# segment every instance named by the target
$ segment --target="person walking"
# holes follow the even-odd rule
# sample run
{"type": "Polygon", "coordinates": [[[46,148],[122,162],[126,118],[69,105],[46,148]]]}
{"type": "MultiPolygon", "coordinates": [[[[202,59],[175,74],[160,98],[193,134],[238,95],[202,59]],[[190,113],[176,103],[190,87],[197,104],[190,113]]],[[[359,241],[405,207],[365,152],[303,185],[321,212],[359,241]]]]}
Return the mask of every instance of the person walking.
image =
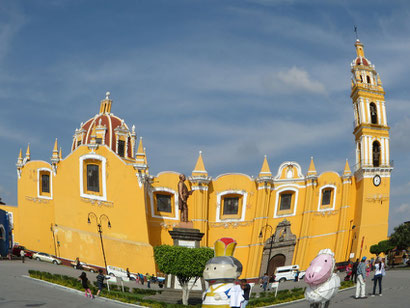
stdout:
{"type": "Polygon", "coordinates": [[[235,284],[228,292],[228,297],[230,297],[230,304],[229,304],[231,308],[241,308],[241,304],[244,300],[244,295],[243,297],[244,292],[242,289],[241,285],[237,284],[235,284]]]}
{"type": "Polygon", "coordinates": [[[85,272],[82,272],[80,276],[79,275],[79,280],[81,280],[82,286],[85,290],[85,296],[88,297],[95,299],[88,285],[88,280],[87,276],[85,272]]]}
{"type": "Polygon", "coordinates": [[[25,253],[24,249],[22,249],[20,250],[20,254],[22,262],[23,263],[25,263],[25,253]]]}
{"type": "Polygon", "coordinates": [[[100,296],[99,295],[101,292],[103,288],[103,285],[104,281],[106,278],[103,274],[103,273],[102,269],[99,269],[99,273],[96,278],[97,280],[97,284],[98,290],[96,296],[100,296]]]}
{"type": "Polygon", "coordinates": [[[353,263],[352,270],[351,280],[355,282],[356,284],[357,282],[357,268],[359,264],[359,259],[355,259],[357,260],[353,263]]]}
{"type": "Polygon", "coordinates": [[[246,279],[242,279],[241,282],[241,287],[243,291],[243,295],[244,299],[241,303],[241,304],[240,308],[246,308],[247,305],[249,301],[251,288],[249,284],[247,283],[246,279]]]}
{"type": "Polygon", "coordinates": [[[365,289],[366,269],[366,257],[364,256],[359,264],[357,268],[357,279],[356,290],[356,294],[355,298],[357,299],[361,298],[362,299],[368,298],[365,295],[365,289]]]}
{"type": "Polygon", "coordinates": [[[374,297],[375,295],[377,283],[379,283],[379,296],[382,296],[382,280],[384,272],[384,266],[383,262],[379,259],[377,259],[375,265],[375,271],[373,279],[374,281],[373,292],[371,296],[374,297]]]}

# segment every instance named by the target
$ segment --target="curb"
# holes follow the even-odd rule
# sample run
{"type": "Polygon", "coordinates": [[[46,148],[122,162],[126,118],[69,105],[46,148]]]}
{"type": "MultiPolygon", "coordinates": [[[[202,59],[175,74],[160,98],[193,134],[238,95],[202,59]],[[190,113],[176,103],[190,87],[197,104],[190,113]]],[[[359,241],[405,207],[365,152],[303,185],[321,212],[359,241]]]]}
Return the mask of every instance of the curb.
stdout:
{"type": "MultiPolygon", "coordinates": [[[[76,293],[83,296],[84,292],[74,289],[57,284],[53,283],[43,280],[31,277],[26,275],[22,275],[21,277],[29,279],[46,284],[47,285],[54,288],[58,288],[64,290],[74,293],[76,293]]],[[[108,302],[113,302],[119,304],[126,305],[131,307],[146,308],[146,306],[142,306],[135,304],[128,303],[104,297],[95,297],[95,299],[93,300],[108,302]]]]}

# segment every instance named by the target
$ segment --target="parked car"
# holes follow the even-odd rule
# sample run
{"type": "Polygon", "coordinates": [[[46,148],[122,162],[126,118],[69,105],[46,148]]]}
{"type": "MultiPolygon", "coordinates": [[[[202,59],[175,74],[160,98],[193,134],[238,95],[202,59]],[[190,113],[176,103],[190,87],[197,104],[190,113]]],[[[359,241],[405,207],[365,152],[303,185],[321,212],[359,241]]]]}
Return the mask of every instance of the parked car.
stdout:
{"type": "Polygon", "coordinates": [[[336,270],[337,270],[341,272],[347,271],[346,270],[346,268],[349,263],[349,261],[342,261],[344,262],[339,262],[335,264],[335,266],[336,270]]]}
{"type": "MultiPolygon", "coordinates": [[[[122,278],[129,279],[127,273],[127,271],[123,269],[118,267],[112,266],[108,265],[110,266],[107,266],[107,274],[113,276],[122,278]]],[[[136,280],[136,276],[134,274],[130,274],[130,279],[132,280],[136,280]]]]}
{"type": "Polygon", "coordinates": [[[12,254],[18,257],[19,257],[22,255],[20,254],[21,250],[24,250],[25,254],[26,257],[31,258],[32,258],[33,254],[32,252],[28,250],[23,246],[19,245],[14,245],[12,249],[12,254]]]}
{"type": "Polygon", "coordinates": [[[285,266],[277,267],[274,274],[275,276],[275,281],[283,282],[287,280],[294,280],[295,278],[296,273],[299,272],[298,277],[298,279],[303,279],[305,275],[305,271],[300,271],[298,265],[291,265],[289,266],[285,266]]]}
{"type": "Polygon", "coordinates": [[[38,261],[43,261],[56,264],[57,265],[59,265],[63,262],[57,258],[53,256],[46,253],[38,252],[33,254],[33,259],[37,260],[38,261]]]}
{"type": "Polygon", "coordinates": [[[71,261],[71,265],[75,268],[82,270],[86,270],[92,272],[92,273],[97,272],[98,272],[98,270],[97,268],[80,261],[80,265],[78,268],[76,260],[75,262],[74,260],[72,263],[71,261]]]}

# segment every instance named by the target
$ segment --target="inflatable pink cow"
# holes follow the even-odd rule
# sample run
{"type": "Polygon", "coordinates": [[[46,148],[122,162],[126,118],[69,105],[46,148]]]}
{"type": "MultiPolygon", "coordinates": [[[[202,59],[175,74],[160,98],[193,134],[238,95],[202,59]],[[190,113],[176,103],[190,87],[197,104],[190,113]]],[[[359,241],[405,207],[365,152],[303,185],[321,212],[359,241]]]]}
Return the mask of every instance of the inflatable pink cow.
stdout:
{"type": "Polygon", "coordinates": [[[334,253],[329,249],[322,249],[312,261],[304,276],[304,280],[308,285],[305,291],[305,297],[308,302],[310,302],[310,307],[314,308],[329,307],[330,301],[331,298],[336,295],[340,286],[340,279],[337,275],[333,273],[335,265],[334,253]]]}

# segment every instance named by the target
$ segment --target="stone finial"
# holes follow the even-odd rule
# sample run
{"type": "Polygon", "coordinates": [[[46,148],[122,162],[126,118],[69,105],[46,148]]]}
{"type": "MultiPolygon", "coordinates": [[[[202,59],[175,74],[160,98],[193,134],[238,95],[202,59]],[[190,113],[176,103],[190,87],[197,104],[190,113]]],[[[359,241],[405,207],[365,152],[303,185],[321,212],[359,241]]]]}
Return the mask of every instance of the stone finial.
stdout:
{"type": "Polygon", "coordinates": [[[107,90],[105,99],[107,100],[111,99],[109,98],[111,93],[108,91],[107,90]]]}

